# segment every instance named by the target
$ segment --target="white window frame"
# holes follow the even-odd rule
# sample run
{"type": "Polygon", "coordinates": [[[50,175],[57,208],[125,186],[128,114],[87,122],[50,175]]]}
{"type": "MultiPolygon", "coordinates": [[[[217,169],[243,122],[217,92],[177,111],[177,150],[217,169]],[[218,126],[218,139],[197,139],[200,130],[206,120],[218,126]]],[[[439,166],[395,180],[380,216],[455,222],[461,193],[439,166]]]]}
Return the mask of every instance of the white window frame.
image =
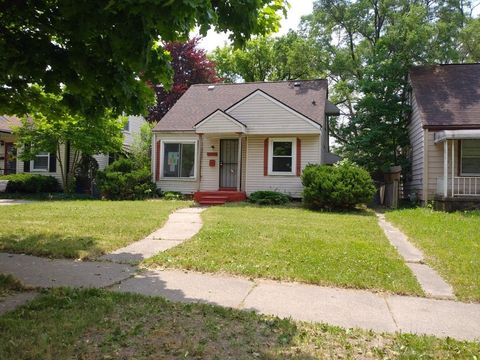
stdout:
{"type": "Polygon", "coordinates": [[[35,168],[34,163],[35,165],[35,160],[31,160],[30,163],[30,165],[31,171],[40,172],[49,172],[50,170],[50,154],[48,151],[47,154],[39,155],[34,156],[37,157],[47,157],[47,169],[41,169],[35,168]]]}
{"type": "Polygon", "coordinates": [[[197,179],[198,155],[198,140],[178,140],[160,140],[160,180],[171,180],[176,181],[180,180],[185,181],[183,180],[193,181],[197,179]],[[164,177],[164,144],[170,144],[168,143],[179,144],[194,144],[194,177],[164,177]]]}
{"type": "MultiPolygon", "coordinates": [[[[460,158],[460,176],[467,176],[478,177],[480,176],[480,172],[478,173],[467,173],[463,172],[463,157],[464,159],[463,152],[463,147],[465,143],[465,141],[469,141],[467,140],[461,140],[460,153],[461,153],[460,158]]],[[[471,139],[471,140],[480,142],[480,139],[471,139]]],[[[480,157],[479,158],[480,160],[480,157]]]]}
{"type": "Polygon", "coordinates": [[[269,138],[268,169],[268,175],[279,176],[296,176],[296,161],[297,157],[296,151],[297,139],[289,137],[290,138],[269,138]],[[287,172],[273,171],[273,142],[292,142],[292,167],[291,172],[287,172]]]}

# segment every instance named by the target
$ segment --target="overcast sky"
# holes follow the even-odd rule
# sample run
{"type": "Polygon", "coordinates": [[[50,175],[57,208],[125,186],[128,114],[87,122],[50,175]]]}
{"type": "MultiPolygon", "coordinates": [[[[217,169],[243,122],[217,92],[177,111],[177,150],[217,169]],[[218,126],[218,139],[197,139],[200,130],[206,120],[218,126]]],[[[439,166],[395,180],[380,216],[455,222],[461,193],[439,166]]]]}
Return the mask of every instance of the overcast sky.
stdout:
{"type": "MultiPolygon", "coordinates": [[[[311,13],[313,9],[313,0],[289,0],[291,7],[289,8],[287,18],[281,21],[281,26],[280,30],[278,34],[281,35],[287,33],[289,29],[296,29],[299,23],[302,16],[306,15],[311,13]]],[[[205,38],[201,41],[200,45],[208,51],[212,51],[218,46],[223,46],[225,42],[228,42],[228,36],[223,33],[215,33],[214,31],[210,30],[205,38]]]]}

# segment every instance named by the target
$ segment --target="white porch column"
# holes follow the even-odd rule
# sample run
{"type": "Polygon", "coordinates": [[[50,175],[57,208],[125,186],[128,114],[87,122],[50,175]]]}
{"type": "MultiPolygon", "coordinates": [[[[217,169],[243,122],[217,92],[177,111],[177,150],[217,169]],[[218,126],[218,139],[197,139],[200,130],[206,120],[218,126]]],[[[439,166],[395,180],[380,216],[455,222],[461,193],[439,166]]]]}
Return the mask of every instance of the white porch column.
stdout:
{"type": "Polygon", "coordinates": [[[455,169],[455,140],[452,140],[451,145],[451,187],[451,195],[453,198],[454,194],[454,187],[455,169]]]}
{"type": "Polygon", "coordinates": [[[443,193],[444,197],[447,197],[448,195],[448,148],[448,142],[447,138],[444,142],[444,159],[443,188],[443,193]]]}

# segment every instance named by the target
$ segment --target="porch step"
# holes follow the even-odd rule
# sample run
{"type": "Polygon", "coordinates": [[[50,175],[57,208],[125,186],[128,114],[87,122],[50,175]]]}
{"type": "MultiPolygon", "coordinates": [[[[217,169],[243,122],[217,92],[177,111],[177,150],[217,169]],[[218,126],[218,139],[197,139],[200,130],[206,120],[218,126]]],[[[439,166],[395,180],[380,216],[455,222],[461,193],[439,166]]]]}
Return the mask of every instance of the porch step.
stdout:
{"type": "Polygon", "coordinates": [[[227,202],[231,202],[242,201],[246,200],[246,195],[244,192],[236,191],[206,191],[204,192],[196,192],[194,195],[194,200],[201,204],[209,205],[218,204],[223,204],[227,202]]]}

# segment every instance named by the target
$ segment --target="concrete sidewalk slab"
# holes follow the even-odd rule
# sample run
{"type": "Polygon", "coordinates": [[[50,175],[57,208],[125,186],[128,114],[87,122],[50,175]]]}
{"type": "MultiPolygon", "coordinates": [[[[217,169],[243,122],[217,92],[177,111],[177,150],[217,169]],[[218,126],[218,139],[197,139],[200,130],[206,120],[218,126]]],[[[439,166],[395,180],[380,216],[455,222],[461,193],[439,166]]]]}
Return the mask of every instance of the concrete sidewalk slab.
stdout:
{"type": "Polygon", "coordinates": [[[153,296],[161,296],[173,301],[209,303],[222,306],[235,308],[239,307],[242,302],[254,285],[254,282],[244,279],[225,276],[213,275],[172,270],[166,270],[164,271],[149,271],[144,273],[138,274],[134,277],[112,287],[112,290],[122,292],[130,292],[153,296]]]}
{"type": "Polygon", "coordinates": [[[1,315],[14,310],[18,307],[23,305],[34,299],[38,294],[37,292],[33,291],[29,291],[27,292],[23,292],[14,294],[7,297],[1,300],[0,301],[0,315],[1,315]]]}
{"type": "Polygon", "coordinates": [[[273,315],[285,318],[291,317],[297,320],[327,323],[348,328],[357,327],[385,332],[393,332],[397,329],[383,296],[369,292],[359,290],[337,289],[310,285],[261,281],[251,292],[244,302],[244,308],[254,310],[263,314],[273,315]]]}
{"type": "Polygon", "coordinates": [[[111,253],[102,256],[98,259],[112,262],[128,264],[137,264],[144,260],[170,248],[180,245],[181,241],[175,240],[159,240],[147,238],[133,243],[126,247],[117,250],[111,253]]]}
{"type": "Polygon", "coordinates": [[[128,265],[118,264],[103,262],[89,262],[61,259],[54,260],[21,254],[16,254],[0,253],[0,273],[11,274],[27,286],[34,287],[42,287],[46,288],[67,286],[78,287],[89,287],[100,288],[112,285],[131,276],[136,272],[136,268],[128,265]]]}
{"type": "Polygon", "coordinates": [[[390,242],[404,259],[407,265],[411,270],[427,296],[440,299],[455,299],[453,288],[433,269],[424,263],[424,256],[422,251],[417,248],[409,241],[407,236],[385,219],[385,215],[377,213],[378,221],[379,225],[383,230],[386,236],[390,242]]]}
{"type": "Polygon", "coordinates": [[[394,318],[398,325],[399,330],[403,332],[421,334],[428,334],[440,337],[450,337],[462,340],[476,341],[480,341],[480,304],[471,304],[445,300],[438,300],[414,297],[398,296],[388,296],[387,301],[392,312],[394,318]]]}

